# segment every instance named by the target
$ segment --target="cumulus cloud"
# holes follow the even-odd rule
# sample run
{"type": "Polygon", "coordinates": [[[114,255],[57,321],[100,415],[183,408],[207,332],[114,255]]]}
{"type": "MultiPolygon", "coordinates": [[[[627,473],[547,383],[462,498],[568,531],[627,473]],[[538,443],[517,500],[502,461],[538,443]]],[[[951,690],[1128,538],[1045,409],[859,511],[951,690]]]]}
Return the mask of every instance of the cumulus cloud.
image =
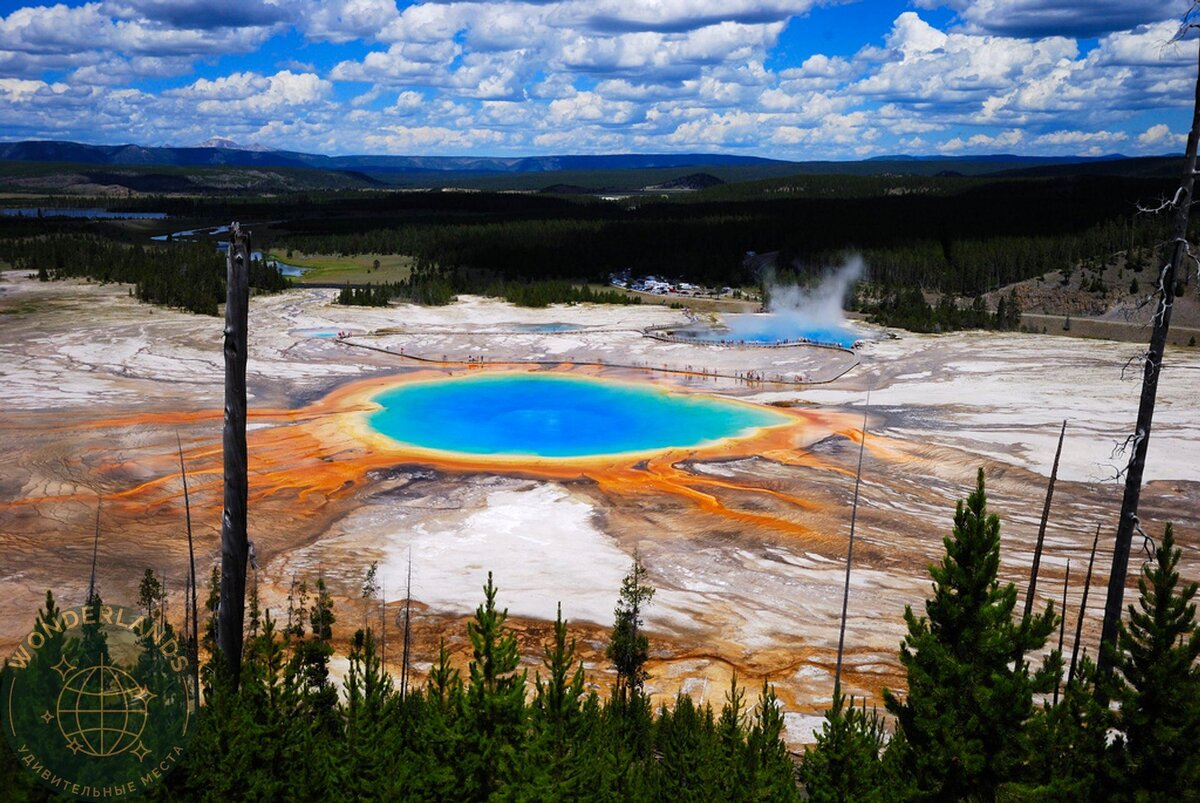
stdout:
{"type": "Polygon", "coordinates": [[[1069,63],[1079,54],[1075,40],[1061,37],[1036,40],[982,37],[959,33],[946,34],[930,25],[913,12],[905,12],[898,17],[886,40],[891,57],[874,72],[853,85],[853,91],[893,103],[917,105],[924,108],[951,107],[982,109],[985,102],[997,94],[1046,74],[1062,64],[1069,63]]]}
{"type": "Polygon", "coordinates": [[[1140,145],[1149,149],[1163,149],[1181,144],[1185,138],[1182,134],[1174,134],[1167,124],[1156,124],[1147,129],[1138,136],[1137,140],[1140,145]]]}
{"type": "Polygon", "coordinates": [[[18,8],[0,18],[1,123],[9,136],[55,136],[160,143],[198,141],[217,131],[279,147],[361,152],[569,151],[739,149],[784,158],[830,158],[909,150],[973,153],[1002,150],[1036,153],[1160,152],[1179,143],[1164,116],[1191,103],[1195,42],[1172,43],[1180,0],[972,0],[912,0],[882,38],[864,42],[855,53],[783,52],[784,29],[801,30],[818,8],[843,0],[456,0],[416,2],[398,8],[395,0],[95,0],[81,4],[18,8]],[[278,50],[253,54],[264,42],[285,32],[309,44],[278,50]],[[948,25],[932,25],[920,10],[945,6],[956,13],[948,25]],[[199,65],[233,65],[222,74],[189,75],[199,65]],[[167,80],[173,89],[149,91],[146,76],[167,80]]]}
{"type": "Polygon", "coordinates": [[[321,101],[332,90],[332,83],[313,74],[297,73],[286,70],[269,76],[246,72],[233,74],[213,80],[201,79],[186,87],[164,93],[168,96],[195,102],[194,108],[201,113],[244,113],[260,115],[298,110],[321,101]]]}
{"type": "MultiPolygon", "coordinates": [[[[163,12],[161,19],[144,15],[133,3],[114,4],[94,2],[72,7],[63,5],[18,8],[0,20],[0,74],[34,77],[48,70],[109,66],[115,67],[116,74],[132,78],[150,75],[178,74],[197,58],[256,49],[277,30],[280,11],[265,12],[252,2],[244,3],[224,17],[188,22],[189,3],[178,3],[179,21],[169,21],[166,6],[176,6],[173,0],[150,9],[163,12]],[[164,60],[156,63],[147,59],[164,60]]],[[[80,73],[79,79],[105,82],[102,74],[96,71],[80,73]]],[[[207,0],[214,5],[226,0],[207,0]]]]}
{"type": "Polygon", "coordinates": [[[291,16],[288,6],[283,2],[268,0],[108,0],[103,4],[104,12],[123,19],[142,19],[164,23],[168,26],[191,29],[235,28],[269,26],[288,21],[291,16]]]}
{"type": "Polygon", "coordinates": [[[1010,149],[1020,144],[1025,138],[1024,132],[1018,129],[1011,129],[992,135],[979,133],[967,138],[955,137],[942,144],[941,150],[953,153],[963,151],[969,151],[979,153],[991,153],[1000,150],[1010,149]]]}
{"type": "Polygon", "coordinates": [[[1093,37],[1112,32],[1126,30],[1145,23],[1180,18],[1191,3],[1187,0],[1060,0],[976,0],[949,4],[956,8],[969,30],[1013,37],[1037,38],[1050,36],[1093,37]]]}
{"type": "Polygon", "coordinates": [[[505,137],[502,133],[484,129],[460,129],[432,126],[391,126],[379,132],[370,134],[365,137],[365,144],[370,148],[389,153],[434,152],[450,152],[475,148],[481,143],[496,144],[504,142],[505,137]]]}
{"type": "Polygon", "coordinates": [[[337,42],[346,42],[356,39],[374,39],[399,17],[394,0],[316,0],[302,7],[301,25],[308,36],[315,39],[337,42]]]}

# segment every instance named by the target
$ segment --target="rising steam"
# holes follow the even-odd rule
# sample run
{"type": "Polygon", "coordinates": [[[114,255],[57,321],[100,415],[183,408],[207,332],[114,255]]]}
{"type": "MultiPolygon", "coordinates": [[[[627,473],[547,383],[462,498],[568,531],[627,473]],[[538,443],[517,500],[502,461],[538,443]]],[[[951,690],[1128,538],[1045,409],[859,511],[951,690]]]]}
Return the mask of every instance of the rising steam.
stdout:
{"type": "Polygon", "coordinates": [[[864,266],[862,258],[856,254],[828,273],[816,286],[808,287],[780,283],[770,274],[764,283],[769,298],[767,315],[725,315],[723,321],[729,332],[721,339],[759,343],[784,342],[808,339],[850,345],[860,338],[861,333],[846,321],[843,306],[852,286],[863,274],[864,266]]]}
{"type": "Polygon", "coordinates": [[[773,276],[769,276],[765,284],[769,298],[768,311],[782,318],[796,318],[810,325],[823,326],[842,326],[846,324],[844,309],[845,301],[852,287],[863,276],[864,264],[860,255],[852,255],[841,266],[832,270],[814,287],[778,284],[773,276]]]}

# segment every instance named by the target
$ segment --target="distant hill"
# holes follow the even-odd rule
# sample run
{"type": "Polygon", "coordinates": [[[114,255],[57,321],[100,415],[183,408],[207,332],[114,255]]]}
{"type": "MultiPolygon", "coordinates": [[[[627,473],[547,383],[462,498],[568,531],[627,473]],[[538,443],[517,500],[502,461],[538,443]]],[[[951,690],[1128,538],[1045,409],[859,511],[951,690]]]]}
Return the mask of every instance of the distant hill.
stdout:
{"type": "Polygon", "coordinates": [[[181,167],[166,165],[135,166],[11,161],[0,161],[0,190],[7,192],[32,193],[65,193],[90,196],[104,195],[117,197],[144,194],[181,194],[185,195],[286,193],[320,190],[360,190],[387,186],[378,180],[357,171],[338,171],[288,167],[202,166],[181,167]]]}
{"type": "Polygon", "coordinates": [[[570,195],[587,194],[594,192],[591,188],[578,185],[557,183],[541,188],[539,192],[545,194],[570,195]]]}
{"type": "Polygon", "coordinates": [[[1183,165],[1182,156],[1161,156],[1157,157],[1138,157],[1070,164],[1051,164],[998,171],[991,175],[1018,178],[1051,177],[1070,175],[1100,175],[1145,178],[1178,178],[1183,165]]]}
{"type": "Polygon", "coordinates": [[[721,154],[631,154],[510,157],[353,155],[335,157],[298,152],[267,150],[261,146],[244,148],[229,140],[210,140],[198,147],[144,147],[136,145],[108,146],[56,141],[26,141],[0,144],[0,160],[68,162],[81,164],[198,166],[205,165],[231,165],[281,167],[304,167],[334,170],[358,170],[374,172],[455,172],[510,173],[579,170],[602,170],[664,168],[699,165],[732,165],[783,164],[787,162],[758,157],[721,154]]]}
{"type": "Polygon", "coordinates": [[[13,143],[0,143],[0,159],[18,161],[57,162],[62,163],[115,166],[161,166],[184,167],[220,166],[289,167],[313,167],[304,161],[273,151],[253,151],[218,147],[162,148],[133,145],[101,146],[55,141],[26,141],[13,143]]]}
{"type": "Polygon", "coordinates": [[[1067,155],[1046,157],[1038,156],[1022,156],[1014,154],[993,154],[950,156],[937,154],[925,155],[888,155],[873,157],[865,161],[872,162],[880,162],[931,161],[952,163],[960,161],[971,162],[987,162],[1006,163],[1017,162],[1037,164],[1068,164],[1085,163],[1120,160],[1130,158],[1121,154],[1116,153],[1092,157],[1067,155]]]}
{"type": "Polygon", "coordinates": [[[256,144],[244,145],[218,136],[193,147],[145,147],[137,145],[95,145],[63,141],[0,142],[0,178],[6,187],[34,191],[94,192],[123,187],[134,192],[212,192],[225,188],[237,192],[386,187],[545,191],[558,194],[674,190],[726,191],[718,185],[800,176],[921,177],[987,176],[1028,177],[1086,174],[1150,177],[1173,175],[1178,169],[1177,157],[1129,158],[1116,154],[1097,157],[1031,157],[1009,154],[958,156],[882,156],[860,161],[787,161],[732,154],[630,154],[509,157],[356,155],[336,156],[272,150],[256,144]],[[271,176],[236,175],[236,169],[271,172],[271,176]],[[216,168],[224,173],[205,173],[216,168]]]}
{"type": "Polygon", "coordinates": [[[0,143],[0,160],[56,162],[105,165],[131,165],[303,167],[332,170],[356,170],[375,173],[405,173],[515,173],[569,171],[625,170],[698,166],[791,166],[796,173],[843,173],[864,175],[891,172],[906,174],[931,175],[948,168],[967,175],[1054,165],[1069,165],[1129,161],[1119,153],[1098,157],[1037,157],[1002,154],[962,156],[882,156],[856,162],[836,161],[793,162],[759,157],[717,153],[573,155],[514,157],[363,155],[332,156],[269,149],[257,144],[245,146],[219,136],[194,147],[147,147],[136,145],[94,145],[63,141],[27,141],[0,143]]]}
{"type": "Polygon", "coordinates": [[[699,172],[677,178],[658,184],[646,186],[645,190],[700,190],[724,184],[723,180],[709,173],[699,172]]]}

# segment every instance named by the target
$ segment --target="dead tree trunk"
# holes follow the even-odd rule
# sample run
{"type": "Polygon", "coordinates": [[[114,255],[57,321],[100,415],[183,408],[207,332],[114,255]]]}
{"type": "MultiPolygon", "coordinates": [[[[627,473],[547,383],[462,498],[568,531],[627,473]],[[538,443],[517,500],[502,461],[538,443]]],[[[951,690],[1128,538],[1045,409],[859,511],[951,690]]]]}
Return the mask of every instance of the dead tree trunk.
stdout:
{"type": "Polygon", "coordinates": [[[224,463],[224,507],[222,519],[221,546],[222,557],[217,635],[217,642],[228,667],[231,686],[236,692],[239,683],[243,640],[245,589],[249,547],[247,531],[247,460],[246,427],[247,405],[246,382],[248,311],[248,275],[251,248],[249,234],[241,231],[237,222],[230,226],[230,239],[227,257],[227,295],[224,332],[225,396],[223,441],[224,463]]]}
{"type": "MultiPolygon", "coordinates": [[[[1060,459],[1067,421],[1063,420],[1062,426],[1049,480],[1037,537],[1032,563],[1030,580],[1026,596],[1022,626],[1027,625],[1032,615],[1041,557],[1043,552],[1045,532],[1048,522],[1060,459]]],[[[1023,656],[1022,650],[1018,649],[1014,661],[1015,667],[1019,669],[1023,656]]]]}
{"type": "MultiPolygon", "coordinates": [[[[1062,605],[1060,615],[1060,630],[1057,650],[1061,659],[1064,641],[1065,631],[1065,616],[1069,583],[1070,559],[1068,558],[1066,563],[1066,567],[1063,584],[1062,605]]],[[[1053,700],[1052,704],[1056,706],[1058,703],[1059,691],[1061,683],[1061,663],[1060,666],[1060,673],[1057,679],[1053,694],[1053,700]]]]}
{"type": "Polygon", "coordinates": [[[179,455],[184,498],[189,560],[188,588],[190,592],[190,602],[191,618],[190,625],[185,616],[185,628],[190,628],[188,634],[188,659],[191,664],[194,704],[198,712],[200,703],[198,651],[198,611],[195,562],[192,526],[190,516],[190,499],[181,441],[177,431],[177,444],[179,455]]]}
{"type": "Polygon", "coordinates": [[[853,499],[844,587],[835,674],[834,693],[835,701],[840,694],[844,649],[844,641],[848,615],[848,600],[851,576],[857,513],[859,499],[863,458],[865,447],[870,399],[870,392],[868,390],[864,412],[853,499]]]}
{"type": "Polygon", "coordinates": [[[1138,508],[1145,462],[1156,401],[1157,389],[1175,296],[1176,276],[1182,271],[1185,259],[1195,259],[1186,240],[1197,164],[1197,144],[1200,137],[1200,67],[1198,67],[1192,125],[1188,137],[1181,183],[1170,205],[1173,212],[1173,247],[1170,260],[1160,269],[1157,306],[1149,347],[1145,355],[1142,389],[1135,431],[1129,442],[1130,456],[1125,472],[1124,494],[1119,518],[1107,594],[1098,665],[1103,674],[1110,669],[1112,662],[1108,652],[1116,647],[1118,625],[1121,620],[1131,544],[1135,531],[1140,531],[1138,508]]]}
{"type": "Polygon", "coordinates": [[[97,562],[98,556],[98,545],[100,534],[100,515],[101,503],[98,497],[97,504],[93,550],[93,555],[87,602],[90,606],[97,596],[96,585],[97,562]]]}
{"type": "Polygon", "coordinates": [[[1067,686],[1069,687],[1073,680],[1078,662],[1083,623],[1086,616],[1087,603],[1095,558],[1101,527],[1098,523],[1092,546],[1082,596],[1081,604],[1074,637],[1073,652],[1067,678],[1067,686]]]}
{"type": "Polygon", "coordinates": [[[401,687],[401,700],[405,699],[408,691],[410,653],[411,615],[411,547],[408,562],[408,575],[407,580],[404,613],[404,627],[402,649],[401,687]]]}

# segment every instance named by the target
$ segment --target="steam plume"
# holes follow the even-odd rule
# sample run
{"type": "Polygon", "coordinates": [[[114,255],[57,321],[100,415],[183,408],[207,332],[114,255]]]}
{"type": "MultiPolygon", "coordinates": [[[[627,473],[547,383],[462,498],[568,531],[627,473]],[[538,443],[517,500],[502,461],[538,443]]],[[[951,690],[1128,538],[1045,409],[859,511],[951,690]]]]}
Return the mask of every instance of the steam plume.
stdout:
{"type": "Polygon", "coordinates": [[[767,286],[769,297],[768,311],[782,317],[797,318],[810,325],[827,326],[842,326],[846,321],[843,309],[846,298],[853,284],[861,278],[865,266],[860,255],[852,255],[840,266],[831,271],[816,287],[777,284],[774,276],[768,277],[767,286]]]}
{"type": "Polygon", "coordinates": [[[843,306],[851,287],[863,274],[864,265],[861,257],[855,254],[829,273],[816,286],[808,287],[778,283],[773,275],[767,277],[765,284],[769,299],[768,308],[770,315],[725,315],[724,320],[729,332],[725,339],[740,341],[765,343],[801,340],[813,340],[850,345],[861,337],[861,333],[846,321],[843,306]]]}

